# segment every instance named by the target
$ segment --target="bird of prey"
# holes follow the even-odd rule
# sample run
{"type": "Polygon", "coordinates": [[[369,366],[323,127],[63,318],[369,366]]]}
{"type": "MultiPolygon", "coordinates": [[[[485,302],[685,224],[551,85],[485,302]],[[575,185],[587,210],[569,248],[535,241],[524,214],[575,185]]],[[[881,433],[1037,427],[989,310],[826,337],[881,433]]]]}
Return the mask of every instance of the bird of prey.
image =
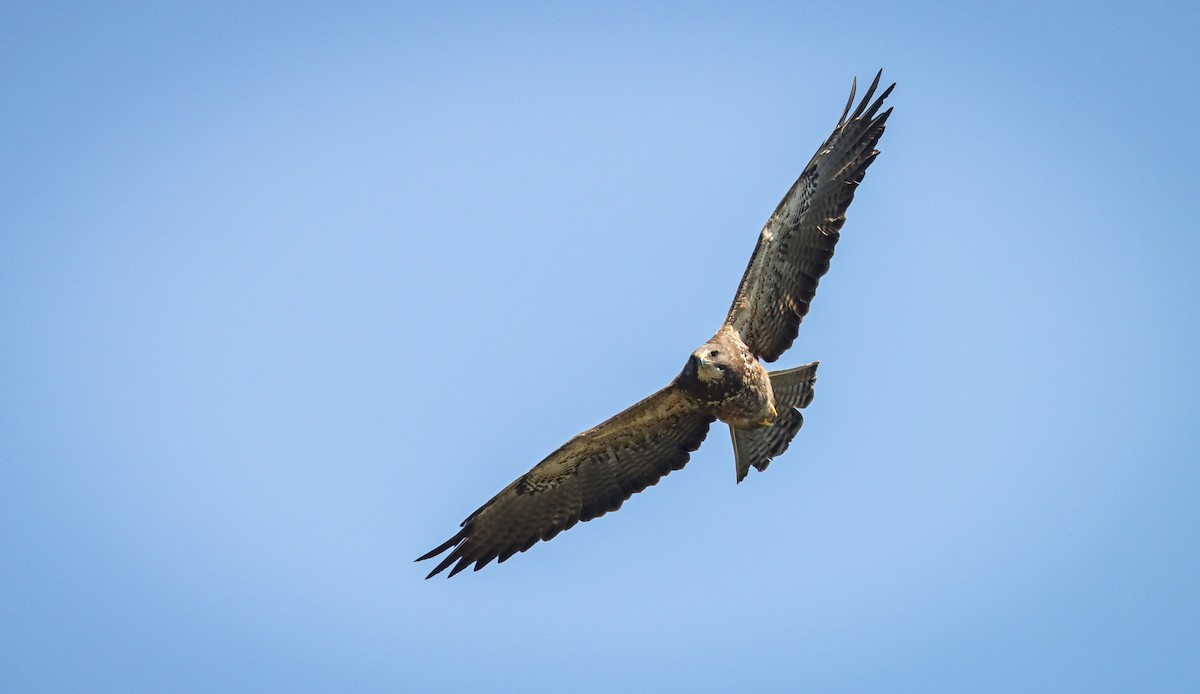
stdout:
{"type": "Polygon", "coordinates": [[[783,453],[804,422],[799,411],[812,401],[817,363],[769,373],[759,361],[774,362],[792,345],[822,276],[826,273],[856,188],[879,152],[875,149],[892,108],[879,112],[894,83],[873,100],[882,70],[853,111],[855,87],[838,122],[764,226],[723,325],[710,340],[690,354],[683,369],[669,385],[603,423],[572,438],[466,518],[457,534],[416,561],[428,560],[450,550],[426,578],[451,567],[450,577],[473,564],[476,571],[495,560],[502,561],[577,524],[618,509],[626,499],[686,464],[717,418],[729,425],[732,436],[738,483],[752,467],[764,471],[772,459],[783,453]]]}

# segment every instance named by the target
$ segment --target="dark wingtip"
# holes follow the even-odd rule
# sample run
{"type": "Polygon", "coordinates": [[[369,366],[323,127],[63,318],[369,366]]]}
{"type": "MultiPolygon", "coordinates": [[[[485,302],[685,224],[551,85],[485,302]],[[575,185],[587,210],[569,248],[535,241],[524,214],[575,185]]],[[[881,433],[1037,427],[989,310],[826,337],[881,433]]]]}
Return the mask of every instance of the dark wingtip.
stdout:
{"type": "Polygon", "coordinates": [[[464,529],[439,546],[416,559],[415,562],[423,561],[434,557],[460,543],[466,536],[469,529],[465,528],[464,529]]]}
{"type": "Polygon", "coordinates": [[[839,119],[839,125],[843,124],[853,105],[856,92],[856,87],[857,79],[855,76],[852,80],[852,87],[845,107],[839,119]]]}
{"type": "MultiPolygon", "coordinates": [[[[437,575],[446,569],[451,564],[460,559],[456,552],[453,552],[441,560],[441,561],[426,577],[427,580],[437,575]]],[[[456,568],[448,576],[452,576],[460,569],[456,568]]]]}
{"type": "Polygon", "coordinates": [[[446,560],[441,568],[450,564],[453,560],[457,558],[458,562],[446,577],[451,578],[469,566],[474,561],[469,557],[463,557],[459,558],[451,555],[446,560]]]}
{"type": "Polygon", "coordinates": [[[869,87],[866,91],[858,106],[850,117],[851,120],[859,118],[868,107],[875,92],[878,87],[882,72],[882,69],[877,74],[869,87]]]}
{"type": "MultiPolygon", "coordinates": [[[[445,542],[432,550],[414,560],[415,563],[433,558],[458,545],[465,539],[470,530],[469,526],[465,528],[445,542]]],[[[441,572],[458,557],[453,552],[441,561],[426,577],[428,579],[441,572]]]]}

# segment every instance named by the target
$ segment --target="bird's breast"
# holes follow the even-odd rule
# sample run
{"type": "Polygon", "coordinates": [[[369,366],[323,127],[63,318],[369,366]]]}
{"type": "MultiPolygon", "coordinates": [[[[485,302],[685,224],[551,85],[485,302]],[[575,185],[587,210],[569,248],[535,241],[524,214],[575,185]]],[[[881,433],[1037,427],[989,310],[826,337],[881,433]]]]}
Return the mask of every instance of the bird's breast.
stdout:
{"type": "Polygon", "coordinates": [[[729,397],[719,404],[716,414],[722,421],[739,428],[752,428],[769,425],[777,415],[769,378],[766,371],[757,360],[751,360],[740,380],[739,388],[729,394],[729,397]]]}

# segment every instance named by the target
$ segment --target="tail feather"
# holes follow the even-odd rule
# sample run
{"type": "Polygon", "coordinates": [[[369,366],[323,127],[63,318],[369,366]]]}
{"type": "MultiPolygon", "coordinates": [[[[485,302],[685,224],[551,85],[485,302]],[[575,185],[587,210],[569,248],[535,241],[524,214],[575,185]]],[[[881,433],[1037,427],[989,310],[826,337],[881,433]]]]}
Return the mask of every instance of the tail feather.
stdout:
{"type": "Polygon", "coordinates": [[[792,407],[803,409],[811,402],[814,396],[814,388],[816,380],[816,372],[820,362],[813,362],[807,365],[779,371],[769,372],[769,376],[777,408],[792,407]]]}
{"type": "Polygon", "coordinates": [[[798,409],[786,408],[771,426],[754,429],[744,429],[730,426],[734,446],[737,477],[739,483],[745,478],[751,466],[763,472],[772,460],[783,453],[803,424],[803,418],[798,409]]]}
{"type": "Polygon", "coordinates": [[[803,425],[803,416],[798,410],[807,406],[813,400],[816,377],[817,361],[801,367],[769,373],[777,409],[780,413],[773,424],[767,427],[752,429],[730,427],[734,447],[737,479],[739,483],[745,478],[751,466],[763,472],[773,459],[786,451],[791,441],[803,425]]]}

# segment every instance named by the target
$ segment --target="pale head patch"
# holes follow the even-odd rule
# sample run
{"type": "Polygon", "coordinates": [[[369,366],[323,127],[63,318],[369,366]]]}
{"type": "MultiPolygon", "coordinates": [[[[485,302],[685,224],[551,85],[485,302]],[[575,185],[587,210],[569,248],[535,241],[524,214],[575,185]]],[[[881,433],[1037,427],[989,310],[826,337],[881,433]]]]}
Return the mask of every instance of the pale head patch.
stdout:
{"type": "Polygon", "coordinates": [[[697,370],[697,375],[700,381],[706,383],[713,383],[722,379],[724,375],[723,371],[704,356],[698,356],[699,363],[697,370]]]}

